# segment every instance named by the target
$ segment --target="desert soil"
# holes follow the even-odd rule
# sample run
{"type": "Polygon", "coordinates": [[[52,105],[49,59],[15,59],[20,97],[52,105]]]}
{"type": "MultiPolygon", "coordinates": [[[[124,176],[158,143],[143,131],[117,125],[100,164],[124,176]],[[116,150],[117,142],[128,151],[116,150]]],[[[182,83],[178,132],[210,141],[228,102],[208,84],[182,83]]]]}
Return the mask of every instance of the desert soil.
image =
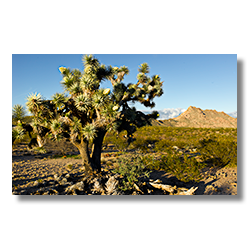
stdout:
{"type": "MultiPolygon", "coordinates": [[[[68,158],[64,159],[60,158],[56,159],[52,159],[52,155],[56,153],[55,151],[48,154],[39,155],[26,151],[26,145],[22,144],[14,147],[12,154],[12,191],[19,190],[24,190],[33,186],[35,181],[40,179],[43,180],[52,180],[55,174],[61,174],[70,172],[79,176],[84,173],[81,168],[81,159],[68,158]]],[[[188,184],[179,182],[176,178],[162,171],[156,171],[152,172],[150,178],[155,179],[160,179],[164,184],[186,186],[184,187],[199,186],[195,193],[197,195],[237,195],[237,168],[224,168],[219,170],[203,169],[202,174],[203,178],[200,182],[195,184],[191,183],[188,184]]],[[[103,168],[109,168],[109,167],[103,164],[103,168]]],[[[110,158],[106,156],[106,163],[110,158]]],[[[70,153],[76,153],[75,149],[70,153]]]]}

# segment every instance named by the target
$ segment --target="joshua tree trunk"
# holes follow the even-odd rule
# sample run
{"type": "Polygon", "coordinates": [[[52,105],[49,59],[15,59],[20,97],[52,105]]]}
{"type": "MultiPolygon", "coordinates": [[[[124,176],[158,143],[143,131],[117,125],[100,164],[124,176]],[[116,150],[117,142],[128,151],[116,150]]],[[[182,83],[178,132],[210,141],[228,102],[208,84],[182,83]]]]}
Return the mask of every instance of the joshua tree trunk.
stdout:
{"type": "Polygon", "coordinates": [[[43,145],[46,143],[46,139],[44,139],[39,135],[37,135],[37,142],[39,147],[45,146],[43,145]]]}
{"type": "Polygon", "coordinates": [[[82,160],[83,168],[87,174],[91,174],[89,173],[93,172],[93,169],[91,165],[90,156],[88,149],[88,141],[84,139],[83,140],[82,138],[81,143],[73,142],[73,143],[78,149],[80,153],[82,160]]]}
{"type": "Polygon", "coordinates": [[[94,140],[93,142],[92,151],[92,156],[91,158],[92,166],[100,172],[101,170],[101,156],[103,141],[105,135],[107,131],[108,130],[102,129],[100,129],[97,133],[97,135],[94,140]]]}

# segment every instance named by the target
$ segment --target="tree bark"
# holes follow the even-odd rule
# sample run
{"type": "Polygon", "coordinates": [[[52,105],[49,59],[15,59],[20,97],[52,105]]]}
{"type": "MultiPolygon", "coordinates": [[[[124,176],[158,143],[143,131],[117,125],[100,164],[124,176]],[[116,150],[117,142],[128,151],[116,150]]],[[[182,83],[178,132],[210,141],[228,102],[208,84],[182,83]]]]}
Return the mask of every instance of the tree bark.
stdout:
{"type": "Polygon", "coordinates": [[[40,135],[37,135],[37,142],[39,147],[43,147],[46,142],[46,139],[41,137],[40,135]]]}
{"type": "Polygon", "coordinates": [[[97,135],[93,141],[92,151],[91,160],[92,165],[96,170],[100,172],[101,170],[101,156],[102,148],[104,137],[107,131],[108,130],[102,129],[100,129],[97,133],[97,135]]]}
{"type": "Polygon", "coordinates": [[[84,139],[83,140],[82,138],[81,143],[75,143],[75,142],[73,143],[78,149],[80,153],[82,160],[83,168],[87,175],[88,174],[89,174],[93,172],[93,169],[91,165],[90,156],[88,149],[88,141],[84,139]]]}

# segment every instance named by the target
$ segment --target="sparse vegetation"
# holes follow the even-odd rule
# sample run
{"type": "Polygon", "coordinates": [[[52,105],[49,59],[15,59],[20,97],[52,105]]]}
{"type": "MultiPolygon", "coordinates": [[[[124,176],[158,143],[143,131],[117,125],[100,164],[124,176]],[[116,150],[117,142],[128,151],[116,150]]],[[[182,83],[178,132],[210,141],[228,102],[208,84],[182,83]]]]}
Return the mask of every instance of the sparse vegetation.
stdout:
{"type": "MultiPolygon", "coordinates": [[[[136,140],[128,146],[126,138],[124,138],[125,132],[120,133],[118,137],[116,133],[108,133],[104,139],[104,147],[101,162],[104,168],[111,168],[115,172],[124,177],[120,184],[120,189],[124,191],[132,190],[134,184],[140,176],[147,175],[149,171],[160,170],[173,175],[179,180],[185,182],[198,182],[201,178],[201,171],[204,167],[217,168],[228,166],[233,167],[237,167],[237,129],[231,129],[185,128],[161,127],[148,126],[143,128],[139,128],[135,135],[136,140]]],[[[72,154],[67,153],[63,154],[54,154],[51,158],[70,159],[79,159],[82,157],[78,154],[72,154]]],[[[52,147],[58,147],[60,152],[60,148],[65,146],[68,152],[76,151],[70,143],[66,144],[59,141],[60,146],[53,142],[52,147]]],[[[45,153],[46,144],[43,148],[38,148],[37,152],[45,153]]]]}
{"type": "MultiPolygon", "coordinates": [[[[176,178],[183,183],[199,183],[203,175],[201,175],[203,169],[212,169],[219,169],[225,167],[237,167],[237,129],[212,129],[153,127],[149,127],[139,128],[135,135],[139,141],[135,141],[128,146],[126,139],[123,137],[125,133],[121,133],[118,137],[115,133],[108,133],[104,139],[104,148],[101,156],[102,172],[111,171],[120,175],[118,187],[121,191],[131,195],[135,190],[135,185],[143,189],[141,180],[148,177],[151,172],[158,171],[162,171],[176,178]]],[[[59,145],[55,142],[44,145],[47,152],[51,152],[58,147],[57,152],[60,153],[60,149],[64,144],[68,151],[64,154],[50,153],[49,158],[60,159],[81,159],[80,153],[76,154],[76,150],[73,145],[68,142],[59,142],[59,145]]],[[[22,182],[27,184],[25,177],[19,176],[13,184],[13,190],[20,190],[17,184],[22,182]]],[[[76,171],[77,167],[73,167],[73,163],[65,163],[67,171],[76,171]]],[[[19,152],[25,154],[24,143],[16,145],[19,152]]],[[[24,162],[18,162],[17,164],[20,168],[24,162]]]]}
{"type": "MultiPolygon", "coordinates": [[[[208,157],[209,153],[214,154],[211,150],[209,151],[208,145],[217,142],[216,147],[217,148],[222,150],[220,154],[222,154],[226,149],[231,152],[230,161],[236,163],[237,149],[237,129],[229,128],[217,128],[219,129],[211,128],[177,128],[171,127],[149,126],[145,126],[147,127],[140,128],[135,132],[135,136],[136,140],[129,145],[123,146],[123,149],[138,150],[142,152],[165,152],[175,146],[184,151],[187,151],[199,153],[208,157]]],[[[110,133],[105,136],[104,143],[116,142],[116,139],[114,134],[110,133]]],[[[121,143],[120,143],[119,147],[114,146],[117,151],[125,141],[120,138],[121,143]]],[[[114,145],[118,145],[117,141],[114,145]]]]}
{"type": "MultiPolygon", "coordinates": [[[[139,129],[135,134],[136,141],[135,141],[126,149],[129,150],[136,151],[136,154],[145,155],[142,157],[143,162],[147,169],[156,170],[162,170],[173,175],[180,180],[186,182],[193,181],[197,182],[201,179],[200,170],[206,167],[220,168],[228,165],[237,167],[237,129],[225,128],[212,129],[204,128],[179,128],[152,126],[148,126],[139,129]],[[158,157],[154,157],[153,155],[158,155],[158,157]]],[[[110,141],[115,135],[108,134],[104,141],[110,141]]]]}

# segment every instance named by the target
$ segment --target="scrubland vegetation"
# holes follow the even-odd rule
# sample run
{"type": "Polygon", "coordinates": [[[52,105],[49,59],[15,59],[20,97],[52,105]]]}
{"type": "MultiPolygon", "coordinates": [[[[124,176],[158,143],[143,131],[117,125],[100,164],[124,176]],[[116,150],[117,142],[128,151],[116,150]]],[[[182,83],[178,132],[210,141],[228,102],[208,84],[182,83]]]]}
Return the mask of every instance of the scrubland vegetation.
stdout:
{"type": "MultiPolygon", "coordinates": [[[[110,132],[105,136],[103,146],[101,161],[103,169],[110,169],[114,174],[118,174],[123,178],[118,188],[124,192],[128,192],[134,188],[139,179],[147,178],[152,171],[163,171],[175,177],[180,181],[185,182],[199,182],[202,178],[201,170],[205,168],[216,169],[227,167],[237,167],[237,129],[225,128],[212,129],[204,128],[179,128],[155,126],[147,126],[138,129],[134,136],[135,140],[128,146],[127,141],[123,132],[119,134],[110,132]]],[[[36,154],[44,154],[53,148],[58,150],[59,153],[50,155],[51,158],[69,159],[67,158],[78,159],[82,158],[75,147],[70,143],[65,144],[65,141],[55,142],[52,146],[49,142],[50,147],[46,146],[33,152],[36,154]]],[[[20,140],[16,140],[14,144],[14,148],[20,144],[20,142],[27,144],[30,140],[27,134],[20,140]]]]}
{"type": "MultiPolygon", "coordinates": [[[[231,167],[237,167],[237,129],[225,128],[214,129],[204,128],[180,128],[153,126],[147,126],[139,129],[135,134],[136,139],[128,148],[123,136],[125,135],[108,134],[104,141],[104,145],[113,144],[115,149],[119,151],[134,151],[141,160],[141,162],[147,169],[154,170],[162,170],[172,174],[182,181],[198,181],[201,179],[200,170],[206,167],[214,168],[231,167]]],[[[131,156],[126,159],[127,166],[138,165],[134,159],[131,156]],[[129,164],[129,158],[131,159],[129,164]]],[[[121,156],[126,158],[126,152],[121,156]]]]}

